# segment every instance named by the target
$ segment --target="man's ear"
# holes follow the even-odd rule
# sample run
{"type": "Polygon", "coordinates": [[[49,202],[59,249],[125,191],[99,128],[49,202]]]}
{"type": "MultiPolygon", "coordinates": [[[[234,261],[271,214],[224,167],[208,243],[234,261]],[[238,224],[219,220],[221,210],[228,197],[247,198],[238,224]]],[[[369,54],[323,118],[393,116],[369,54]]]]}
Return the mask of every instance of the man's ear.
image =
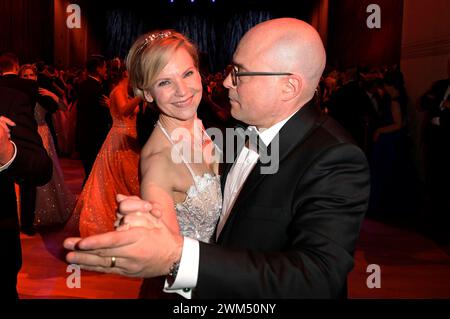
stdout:
{"type": "Polygon", "coordinates": [[[152,103],[154,99],[153,98],[149,91],[148,90],[144,90],[144,96],[147,101],[151,103],[152,103]]]}
{"type": "Polygon", "coordinates": [[[288,77],[287,81],[284,82],[282,90],[282,98],[285,102],[298,97],[299,96],[300,96],[303,90],[303,80],[300,76],[296,75],[293,75],[288,77]]]}

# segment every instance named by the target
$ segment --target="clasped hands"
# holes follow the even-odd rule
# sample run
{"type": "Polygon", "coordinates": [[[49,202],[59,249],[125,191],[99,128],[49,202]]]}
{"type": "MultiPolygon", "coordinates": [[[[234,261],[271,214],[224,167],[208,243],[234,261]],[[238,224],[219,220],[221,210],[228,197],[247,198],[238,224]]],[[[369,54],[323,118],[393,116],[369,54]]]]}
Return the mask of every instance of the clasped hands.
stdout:
{"type": "Polygon", "coordinates": [[[156,203],[152,204],[135,196],[117,195],[118,209],[118,219],[116,231],[109,232],[84,238],[67,238],[64,242],[64,247],[70,251],[66,257],[67,262],[78,265],[85,270],[124,275],[124,276],[146,278],[167,275],[172,264],[180,259],[183,245],[183,238],[180,234],[178,228],[174,229],[166,225],[161,217],[163,213],[156,203]]]}

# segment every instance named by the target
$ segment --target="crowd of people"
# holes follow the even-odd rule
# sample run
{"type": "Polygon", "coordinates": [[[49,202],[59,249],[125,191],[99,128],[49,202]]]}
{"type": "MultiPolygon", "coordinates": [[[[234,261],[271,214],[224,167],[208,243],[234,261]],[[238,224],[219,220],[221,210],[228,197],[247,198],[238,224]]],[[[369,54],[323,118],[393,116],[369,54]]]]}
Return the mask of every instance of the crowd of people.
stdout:
{"type": "MultiPolygon", "coordinates": [[[[11,281],[3,288],[16,297],[16,278],[21,258],[17,215],[19,211],[21,231],[30,235],[49,226],[61,226],[77,237],[68,238],[63,245],[72,252],[67,255],[68,262],[80,264],[84,269],[144,277],[140,296],[146,298],[162,298],[179,294],[187,298],[226,297],[346,297],[346,277],[353,266],[353,252],[365,212],[384,213],[407,209],[412,162],[409,153],[407,101],[403,77],[398,67],[372,69],[326,70],[325,49],[317,32],[307,24],[297,19],[274,19],[257,25],[244,36],[226,70],[213,74],[204,74],[196,47],[183,35],[173,30],[152,31],[136,39],[125,60],[117,58],[108,61],[100,55],[90,56],[84,69],[59,70],[42,62],[20,65],[16,55],[8,53],[0,55],[0,97],[2,104],[0,123],[0,178],[2,189],[8,189],[8,215],[0,220],[2,238],[12,243],[8,253],[14,262],[7,270],[11,281]],[[242,140],[233,163],[219,163],[214,155],[219,151],[206,130],[214,126],[222,131],[237,125],[257,133],[261,147],[255,150],[242,140]],[[82,160],[85,176],[81,194],[76,198],[66,186],[59,161],[60,156],[82,160]],[[279,146],[279,168],[272,174],[261,174],[261,148],[274,150],[279,146]],[[200,153],[201,162],[194,162],[176,147],[180,141],[173,136],[180,127],[188,132],[187,149],[200,153]],[[20,207],[15,204],[14,183],[20,186],[20,207]],[[15,112],[7,104],[8,98],[17,104],[15,112]]],[[[439,155],[439,147],[448,144],[449,80],[434,86],[422,99],[423,108],[434,114],[430,120],[441,141],[432,160],[434,165],[449,166],[439,155]]],[[[432,174],[432,183],[438,184],[441,175],[432,174]]]]}
{"type": "MultiPolygon", "coordinates": [[[[422,205],[426,206],[430,220],[439,216],[444,217],[449,209],[449,204],[443,193],[448,175],[448,154],[446,146],[449,142],[448,106],[448,79],[434,82],[428,91],[424,92],[418,103],[416,111],[423,114],[423,123],[413,123],[411,119],[421,118],[410,116],[416,101],[408,101],[403,75],[397,64],[392,66],[351,68],[341,72],[331,68],[325,71],[320,86],[321,106],[323,111],[337,120],[352,136],[368,158],[371,169],[371,203],[369,209],[369,214],[384,216],[401,217],[406,214],[417,213],[422,205]],[[413,127],[420,127],[418,140],[414,140],[412,131],[413,127]],[[414,142],[421,153],[418,160],[414,154],[414,142]],[[419,165],[423,167],[424,179],[419,178],[419,165]],[[419,190],[424,188],[425,194],[419,190]]],[[[447,73],[450,79],[450,61],[447,73]]]]}
{"type": "Polygon", "coordinates": [[[361,149],[365,152],[371,166],[371,203],[369,211],[374,214],[388,214],[401,216],[405,212],[411,213],[415,204],[408,198],[415,193],[414,183],[419,179],[415,176],[410,136],[408,125],[407,99],[403,76],[397,66],[378,68],[351,68],[342,73],[332,70],[325,74],[321,83],[321,94],[323,110],[338,121],[352,136],[361,149]]]}

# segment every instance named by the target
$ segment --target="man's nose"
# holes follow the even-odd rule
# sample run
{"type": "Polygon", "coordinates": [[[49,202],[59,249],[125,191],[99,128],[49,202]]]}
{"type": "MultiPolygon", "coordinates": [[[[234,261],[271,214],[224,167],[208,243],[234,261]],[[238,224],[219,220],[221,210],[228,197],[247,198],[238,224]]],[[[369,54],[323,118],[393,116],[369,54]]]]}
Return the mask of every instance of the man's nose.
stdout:
{"type": "Polygon", "coordinates": [[[231,78],[231,73],[229,73],[225,79],[223,83],[224,87],[226,87],[228,89],[232,88],[233,86],[231,78]]]}

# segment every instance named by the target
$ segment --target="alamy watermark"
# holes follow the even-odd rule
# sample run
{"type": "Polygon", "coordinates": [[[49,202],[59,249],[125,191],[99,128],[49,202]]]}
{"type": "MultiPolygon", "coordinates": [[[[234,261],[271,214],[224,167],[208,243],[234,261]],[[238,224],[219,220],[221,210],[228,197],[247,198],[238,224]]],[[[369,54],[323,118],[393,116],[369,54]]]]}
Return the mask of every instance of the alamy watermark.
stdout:
{"type": "Polygon", "coordinates": [[[67,265],[66,272],[71,274],[67,276],[66,281],[66,286],[71,289],[76,288],[81,288],[81,269],[79,265],[73,264],[67,265]]]}
{"type": "Polygon", "coordinates": [[[184,161],[190,163],[210,163],[214,162],[219,163],[236,163],[241,164],[242,159],[238,156],[244,146],[251,152],[255,152],[258,156],[258,160],[260,163],[260,174],[274,174],[278,172],[279,166],[279,136],[277,133],[268,146],[259,138],[258,133],[255,129],[233,128],[226,128],[224,134],[220,129],[212,127],[202,131],[201,120],[195,120],[193,134],[188,129],[179,127],[175,129],[169,134],[173,144],[171,151],[171,158],[173,162],[178,164],[184,161]],[[214,141],[214,143],[204,143],[209,140],[214,141]]]}
{"type": "Polygon", "coordinates": [[[379,5],[377,4],[371,4],[367,6],[366,11],[368,13],[370,13],[366,21],[366,24],[369,29],[380,29],[381,27],[381,9],[379,5]]]}
{"type": "Polygon", "coordinates": [[[379,265],[375,264],[371,264],[367,266],[366,272],[370,274],[366,280],[366,284],[369,289],[380,288],[381,288],[381,268],[379,265]]]}
{"type": "Polygon", "coordinates": [[[81,9],[79,5],[75,4],[69,4],[66,9],[66,13],[70,13],[67,18],[66,21],[67,28],[72,29],[80,29],[81,27],[81,9]]]}

